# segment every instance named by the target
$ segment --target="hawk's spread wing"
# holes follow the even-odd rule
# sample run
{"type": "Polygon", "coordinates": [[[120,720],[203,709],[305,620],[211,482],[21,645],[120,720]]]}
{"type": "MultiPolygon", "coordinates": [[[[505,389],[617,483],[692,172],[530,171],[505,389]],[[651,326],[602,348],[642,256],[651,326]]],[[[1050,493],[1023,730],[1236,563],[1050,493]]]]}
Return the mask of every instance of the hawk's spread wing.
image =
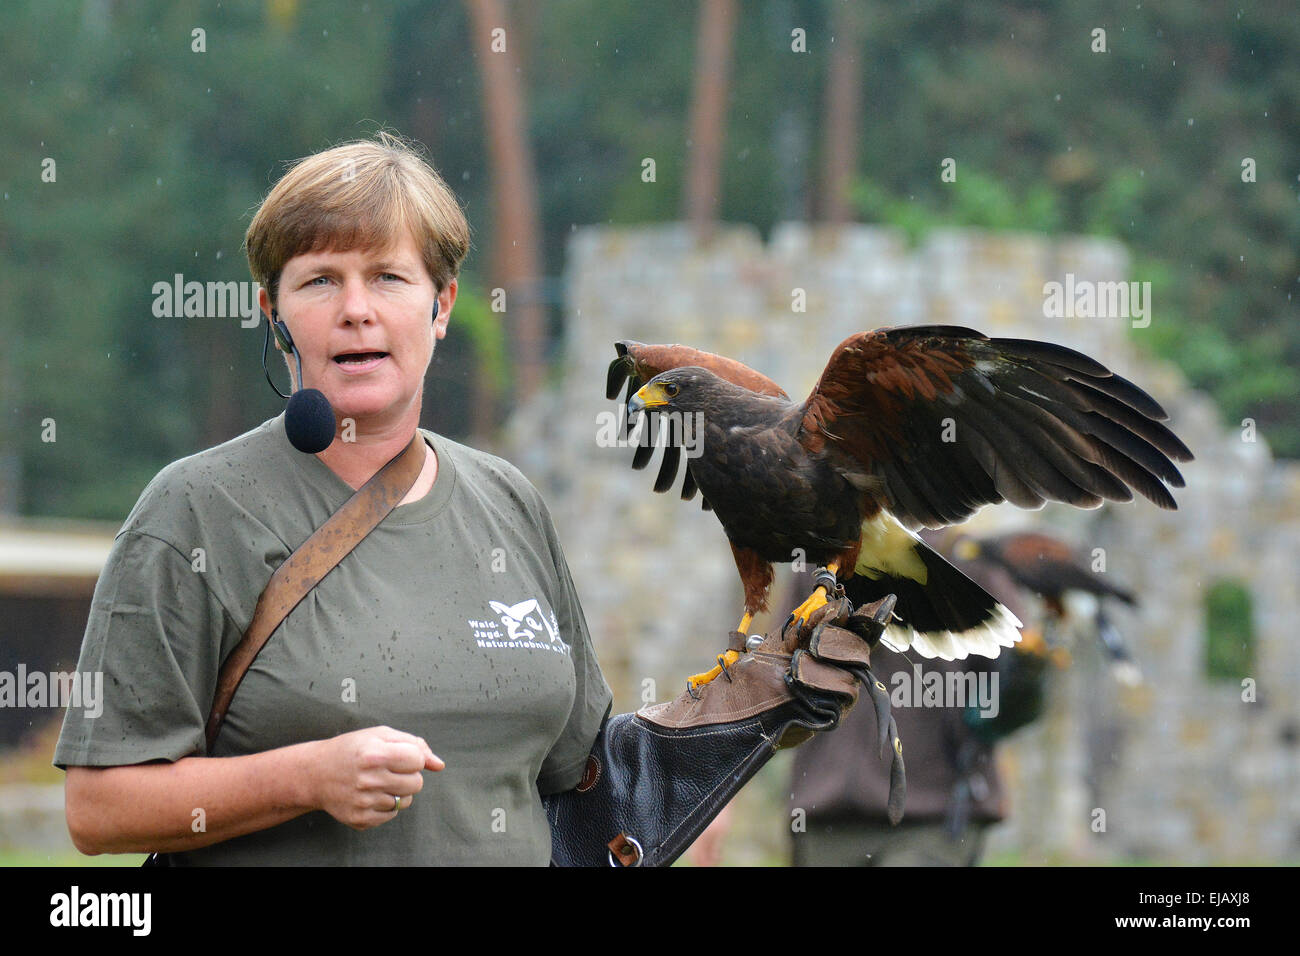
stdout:
{"type": "Polygon", "coordinates": [[[1047,343],[1016,339],[992,339],[972,329],[944,326],[920,326],[862,332],[838,346],[803,409],[798,439],[812,454],[838,450],[882,483],[888,509],[908,526],[941,527],[962,522],[984,505],[1006,500],[1032,510],[1052,499],[1091,509],[1105,500],[1130,501],[1134,489],[1164,509],[1177,508],[1164,483],[1181,488],[1185,484],[1173,461],[1191,461],[1191,452],[1161,421],[1168,417],[1159,404],[1140,388],[1077,351],[1047,343]]]}

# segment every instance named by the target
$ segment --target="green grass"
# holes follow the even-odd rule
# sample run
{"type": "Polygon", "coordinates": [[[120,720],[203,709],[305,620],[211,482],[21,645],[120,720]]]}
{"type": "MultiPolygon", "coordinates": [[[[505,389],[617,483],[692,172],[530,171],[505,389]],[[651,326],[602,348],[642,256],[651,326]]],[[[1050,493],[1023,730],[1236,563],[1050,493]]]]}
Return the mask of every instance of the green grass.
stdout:
{"type": "Polygon", "coordinates": [[[147,856],[141,854],[122,854],[87,856],[72,849],[47,853],[18,849],[0,849],[0,867],[139,867],[147,856]]]}

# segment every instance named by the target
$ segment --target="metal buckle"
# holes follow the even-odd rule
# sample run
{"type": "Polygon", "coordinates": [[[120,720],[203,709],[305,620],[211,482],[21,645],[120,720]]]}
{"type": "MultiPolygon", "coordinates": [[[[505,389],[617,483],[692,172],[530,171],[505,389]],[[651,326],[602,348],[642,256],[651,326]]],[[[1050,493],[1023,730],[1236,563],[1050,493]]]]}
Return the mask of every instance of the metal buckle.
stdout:
{"type": "MultiPolygon", "coordinates": [[[[635,838],[629,837],[624,837],[625,841],[635,849],[637,854],[635,862],[627,865],[635,867],[639,867],[644,859],[644,852],[642,846],[635,838]]],[[[609,865],[612,867],[617,867],[621,865],[615,857],[612,849],[607,851],[609,865]]]]}

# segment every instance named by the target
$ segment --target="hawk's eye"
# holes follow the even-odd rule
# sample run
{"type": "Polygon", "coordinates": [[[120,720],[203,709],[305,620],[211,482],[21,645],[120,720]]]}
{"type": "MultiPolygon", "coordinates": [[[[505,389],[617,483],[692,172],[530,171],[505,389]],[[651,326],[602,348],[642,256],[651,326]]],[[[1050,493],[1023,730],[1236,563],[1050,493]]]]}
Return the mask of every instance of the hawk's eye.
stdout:
{"type": "Polygon", "coordinates": [[[671,382],[667,382],[664,387],[665,393],[671,397],[676,396],[680,390],[678,384],[671,382]]]}

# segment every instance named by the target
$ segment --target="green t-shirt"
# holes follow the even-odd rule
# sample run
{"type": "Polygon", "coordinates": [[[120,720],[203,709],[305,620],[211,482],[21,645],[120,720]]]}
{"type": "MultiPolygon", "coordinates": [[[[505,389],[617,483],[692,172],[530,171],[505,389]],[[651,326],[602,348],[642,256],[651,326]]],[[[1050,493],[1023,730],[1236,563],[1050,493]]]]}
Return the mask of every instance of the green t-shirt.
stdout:
{"type": "MultiPolygon", "coordinates": [[[[539,493],[512,464],[422,430],[438,457],[437,482],[423,498],[396,508],[287,617],[252,664],[233,700],[211,757],[243,755],[383,724],[424,737],[447,765],[441,772],[424,772],[424,786],[410,807],[381,825],[359,832],[316,810],[275,827],[173,857],[177,864],[547,864],[551,835],[538,794],[573,788],[611,701],[557,535],[539,493]]],[[[168,465],[148,486],[120,531],[96,588],[78,669],[104,673],[103,713],[89,718],[81,708],[68,710],[53,761],[60,767],[136,764],[205,754],[204,730],[220,664],[239,640],[272,573],[353,491],[318,459],[291,448],[279,417],[221,446],[168,465]]]]}

